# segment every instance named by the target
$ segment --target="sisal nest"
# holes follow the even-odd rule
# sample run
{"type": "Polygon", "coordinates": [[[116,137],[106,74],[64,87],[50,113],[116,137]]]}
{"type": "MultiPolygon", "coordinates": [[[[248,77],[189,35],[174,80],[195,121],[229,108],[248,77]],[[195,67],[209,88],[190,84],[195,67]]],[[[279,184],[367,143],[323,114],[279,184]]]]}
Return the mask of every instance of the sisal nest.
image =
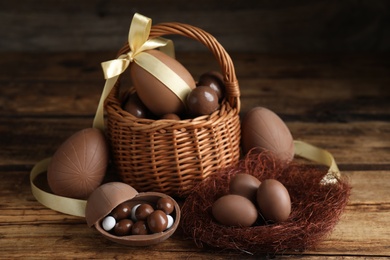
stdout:
{"type": "Polygon", "coordinates": [[[270,153],[262,152],[251,152],[236,166],[224,169],[218,174],[213,175],[193,188],[183,205],[181,225],[185,233],[194,239],[197,246],[201,248],[205,244],[222,249],[229,249],[249,253],[278,253],[286,251],[304,251],[317,245],[325,236],[330,234],[340,217],[347,203],[350,193],[351,187],[345,179],[340,179],[334,184],[319,184],[327,171],[326,167],[315,165],[302,164],[295,162],[285,165],[277,162],[270,153]],[[261,181],[271,178],[276,179],[283,183],[289,192],[291,200],[292,211],[287,221],[277,224],[265,224],[260,218],[254,226],[245,228],[225,226],[216,222],[212,215],[211,210],[213,203],[220,197],[228,193],[230,179],[237,173],[247,173],[256,177],[261,181]]]}

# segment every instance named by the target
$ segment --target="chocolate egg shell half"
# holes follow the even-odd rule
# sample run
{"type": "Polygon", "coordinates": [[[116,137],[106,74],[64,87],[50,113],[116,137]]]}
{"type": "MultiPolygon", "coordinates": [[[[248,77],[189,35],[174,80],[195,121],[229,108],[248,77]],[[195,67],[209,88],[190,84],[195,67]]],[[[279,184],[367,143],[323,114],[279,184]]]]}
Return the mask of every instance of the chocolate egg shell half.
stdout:
{"type": "Polygon", "coordinates": [[[134,246],[147,246],[159,243],[170,237],[176,230],[180,221],[180,208],[176,202],[169,196],[165,194],[156,192],[149,192],[139,193],[133,188],[125,183],[117,182],[111,182],[102,185],[93,192],[87,201],[86,210],[85,214],[87,223],[89,227],[95,226],[98,232],[108,239],[114,242],[125,245],[134,246]],[[109,213],[121,203],[126,202],[132,207],[138,204],[148,203],[149,204],[155,205],[160,198],[165,198],[166,196],[174,201],[174,210],[172,214],[174,221],[172,227],[163,232],[145,235],[139,235],[117,236],[105,231],[102,227],[101,222],[109,213]]]}

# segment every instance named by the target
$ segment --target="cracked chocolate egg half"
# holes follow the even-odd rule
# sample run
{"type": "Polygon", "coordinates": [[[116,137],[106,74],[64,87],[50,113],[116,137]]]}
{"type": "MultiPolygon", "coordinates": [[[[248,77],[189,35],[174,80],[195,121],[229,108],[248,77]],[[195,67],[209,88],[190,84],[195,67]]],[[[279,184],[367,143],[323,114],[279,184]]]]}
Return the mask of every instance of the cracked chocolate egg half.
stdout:
{"type": "Polygon", "coordinates": [[[157,192],[146,192],[138,193],[132,186],[119,182],[111,182],[102,185],[93,192],[88,199],[85,214],[88,227],[95,227],[98,232],[108,239],[114,242],[125,245],[134,246],[147,246],[160,243],[169,238],[174,233],[178,226],[180,221],[180,208],[176,201],[169,196],[165,194],[157,192]],[[113,232],[104,228],[103,223],[104,219],[112,216],[112,211],[120,205],[124,203],[131,208],[135,208],[139,205],[148,204],[155,208],[157,208],[158,201],[163,198],[170,199],[173,203],[173,210],[169,215],[173,220],[173,224],[168,228],[160,232],[144,234],[138,234],[118,235],[113,232]]]}

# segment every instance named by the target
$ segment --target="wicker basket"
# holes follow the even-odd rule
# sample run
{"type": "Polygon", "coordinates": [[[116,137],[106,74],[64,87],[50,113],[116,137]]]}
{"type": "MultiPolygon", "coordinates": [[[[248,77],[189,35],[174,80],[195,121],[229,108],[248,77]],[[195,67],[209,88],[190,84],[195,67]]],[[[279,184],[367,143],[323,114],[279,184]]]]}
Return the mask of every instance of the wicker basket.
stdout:
{"type": "MultiPolygon", "coordinates": [[[[107,116],[107,134],[110,141],[115,168],[124,182],[132,186],[140,192],[151,191],[161,192],[174,196],[184,197],[193,186],[217,171],[223,167],[230,166],[238,162],[240,155],[240,123],[239,118],[240,102],[239,98],[240,92],[233,64],[230,57],[224,49],[212,35],[200,29],[190,25],[177,23],[163,23],[152,27],[149,38],[172,34],[181,35],[198,41],[206,46],[214,55],[219,64],[225,81],[226,93],[219,110],[208,116],[203,116],[192,119],[180,120],[157,120],[136,118],[121,108],[120,87],[120,78],[107,98],[105,105],[107,116]]],[[[118,56],[130,52],[127,44],[119,51],[118,56]]],[[[135,91],[132,87],[129,91],[135,91]]]]}

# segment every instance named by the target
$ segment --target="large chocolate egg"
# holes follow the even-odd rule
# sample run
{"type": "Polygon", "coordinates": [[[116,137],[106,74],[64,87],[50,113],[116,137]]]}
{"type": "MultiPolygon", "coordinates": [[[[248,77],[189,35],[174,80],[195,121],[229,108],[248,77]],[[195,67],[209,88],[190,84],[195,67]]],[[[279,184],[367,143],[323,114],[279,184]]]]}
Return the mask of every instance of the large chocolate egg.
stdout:
{"type": "Polygon", "coordinates": [[[254,147],[258,147],[270,151],[277,156],[280,160],[288,162],[292,160],[294,155],[294,145],[291,133],[286,125],[279,116],[267,108],[261,107],[255,107],[248,112],[243,119],[241,128],[242,146],[243,151],[245,154],[254,147]]]}
{"type": "Polygon", "coordinates": [[[245,197],[252,201],[252,202],[256,202],[256,196],[258,188],[261,183],[257,178],[252,175],[244,173],[239,173],[241,174],[237,174],[230,180],[229,187],[229,192],[232,194],[240,195],[245,197]]]}
{"type": "MultiPolygon", "coordinates": [[[[154,114],[158,116],[171,113],[180,114],[185,110],[185,98],[181,99],[168,87],[161,81],[144,68],[137,64],[137,62],[132,62],[130,66],[130,70],[132,81],[139,97],[148,109],[154,114]]],[[[192,76],[183,65],[173,58],[157,50],[149,50],[144,52],[149,54],[164,64],[185,82],[187,86],[184,86],[180,84],[176,84],[172,87],[179,88],[179,91],[185,93],[184,97],[193,89],[197,86],[192,76]]],[[[156,63],[152,63],[150,66],[156,65],[156,63]]]]}
{"type": "Polygon", "coordinates": [[[276,222],[281,222],[287,220],[291,212],[291,200],[288,192],[284,185],[278,181],[274,179],[267,179],[262,182],[258,189],[257,194],[257,202],[262,215],[266,220],[276,222]]]}
{"type": "Polygon", "coordinates": [[[216,200],[212,206],[212,213],[215,219],[220,223],[229,226],[248,227],[254,224],[257,218],[258,214],[257,210],[255,206],[251,201],[244,197],[239,195],[232,194],[228,194],[216,200]]]}
{"type": "Polygon", "coordinates": [[[49,186],[53,192],[58,195],[72,198],[83,199],[87,198],[102,182],[105,175],[108,162],[108,146],[103,132],[95,128],[87,128],[76,133],[67,139],[58,149],[53,156],[48,167],[47,176],[49,186]]]}

